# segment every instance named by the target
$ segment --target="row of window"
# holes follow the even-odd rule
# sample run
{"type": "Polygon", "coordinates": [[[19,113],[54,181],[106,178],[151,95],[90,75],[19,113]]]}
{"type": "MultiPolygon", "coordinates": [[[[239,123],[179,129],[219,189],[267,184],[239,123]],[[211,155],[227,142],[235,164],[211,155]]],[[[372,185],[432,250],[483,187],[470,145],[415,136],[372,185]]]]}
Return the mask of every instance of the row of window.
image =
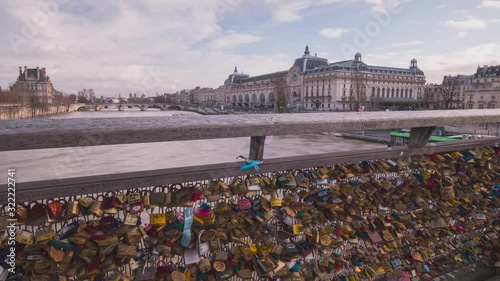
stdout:
{"type": "Polygon", "coordinates": [[[373,86],[372,91],[372,97],[379,97],[386,98],[384,97],[391,98],[412,98],[413,96],[413,89],[401,89],[401,92],[400,89],[387,89],[387,93],[385,88],[382,88],[382,90],[379,88],[375,89],[373,86]]]}

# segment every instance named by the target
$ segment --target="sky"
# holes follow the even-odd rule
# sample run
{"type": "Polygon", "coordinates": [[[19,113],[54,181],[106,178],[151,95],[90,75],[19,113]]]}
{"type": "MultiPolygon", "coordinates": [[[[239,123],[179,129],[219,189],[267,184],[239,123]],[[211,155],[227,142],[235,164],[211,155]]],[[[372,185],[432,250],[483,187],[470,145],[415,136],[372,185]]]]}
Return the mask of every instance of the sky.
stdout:
{"type": "Polygon", "coordinates": [[[303,55],[305,45],[309,45],[311,53],[328,59],[330,63],[353,58],[356,52],[362,52],[364,63],[382,66],[409,67],[411,59],[416,58],[429,83],[439,83],[444,75],[473,74],[478,65],[500,65],[500,0],[223,0],[37,0],[0,1],[0,87],[5,88],[16,80],[20,66],[31,68],[45,67],[56,89],[67,94],[75,93],[81,88],[93,88],[97,95],[108,97],[143,92],[150,96],[160,93],[170,93],[199,86],[206,87],[219,87],[236,66],[240,72],[256,75],[289,69],[296,58],[303,55]]]}

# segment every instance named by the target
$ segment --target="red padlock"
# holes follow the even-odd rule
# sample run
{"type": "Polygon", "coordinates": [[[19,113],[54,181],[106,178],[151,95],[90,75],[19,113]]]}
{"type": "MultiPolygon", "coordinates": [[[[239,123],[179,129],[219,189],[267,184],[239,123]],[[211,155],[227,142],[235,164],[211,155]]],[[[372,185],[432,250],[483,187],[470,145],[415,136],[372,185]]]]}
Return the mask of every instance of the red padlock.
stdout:
{"type": "Polygon", "coordinates": [[[46,213],[46,207],[44,204],[37,202],[32,206],[30,206],[28,213],[28,219],[32,220],[36,220],[42,218],[46,213]]]}
{"type": "Polygon", "coordinates": [[[108,192],[104,198],[102,203],[102,207],[104,210],[113,208],[117,207],[117,199],[114,193],[112,192],[108,192]]]}
{"type": "Polygon", "coordinates": [[[169,275],[170,271],[168,266],[166,262],[164,260],[160,260],[157,262],[157,266],[156,277],[161,280],[169,275]]]}
{"type": "Polygon", "coordinates": [[[46,206],[47,214],[49,219],[55,219],[61,216],[63,212],[63,207],[61,201],[57,200],[55,200],[48,202],[46,206]]]}

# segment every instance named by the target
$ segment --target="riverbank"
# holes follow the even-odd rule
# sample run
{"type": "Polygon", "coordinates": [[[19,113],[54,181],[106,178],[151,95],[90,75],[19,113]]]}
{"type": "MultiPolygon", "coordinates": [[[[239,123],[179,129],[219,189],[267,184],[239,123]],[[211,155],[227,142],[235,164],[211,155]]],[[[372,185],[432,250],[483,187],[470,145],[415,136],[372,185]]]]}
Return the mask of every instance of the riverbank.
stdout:
{"type": "Polygon", "coordinates": [[[41,108],[33,108],[18,106],[13,106],[0,104],[0,120],[24,119],[31,118],[52,116],[77,111],[79,107],[84,106],[84,104],[58,105],[49,106],[41,108]]]}

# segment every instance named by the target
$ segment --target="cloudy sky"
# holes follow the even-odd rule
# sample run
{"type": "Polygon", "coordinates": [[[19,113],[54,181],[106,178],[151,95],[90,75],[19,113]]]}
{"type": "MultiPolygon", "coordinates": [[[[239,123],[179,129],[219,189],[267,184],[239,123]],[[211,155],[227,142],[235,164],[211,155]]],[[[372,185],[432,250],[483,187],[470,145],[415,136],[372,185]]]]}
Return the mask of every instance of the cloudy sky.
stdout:
{"type": "Polygon", "coordinates": [[[412,58],[417,59],[429,82],[438,82],[445,74],[472,74],[478,65],[500,64],[500,0],[217,0],[36,0],[0,1],[0,86],[4,88],[16,80],[19,66],[46,67],[56,89],[72,94],[83,88],[93,88],[98,95],[110,96],[125,95],[139,91],[149,94],[171,92],[199,85],[213,87],[220,86],[234,68],[252,75],[289,69],[295,59],[303,54],[304,46],[308,44],[312,54],[328,58],[330,62],[352,58],[357,51],[362,52],[364,62],[374,65],[408,67],[412,58]]]}

